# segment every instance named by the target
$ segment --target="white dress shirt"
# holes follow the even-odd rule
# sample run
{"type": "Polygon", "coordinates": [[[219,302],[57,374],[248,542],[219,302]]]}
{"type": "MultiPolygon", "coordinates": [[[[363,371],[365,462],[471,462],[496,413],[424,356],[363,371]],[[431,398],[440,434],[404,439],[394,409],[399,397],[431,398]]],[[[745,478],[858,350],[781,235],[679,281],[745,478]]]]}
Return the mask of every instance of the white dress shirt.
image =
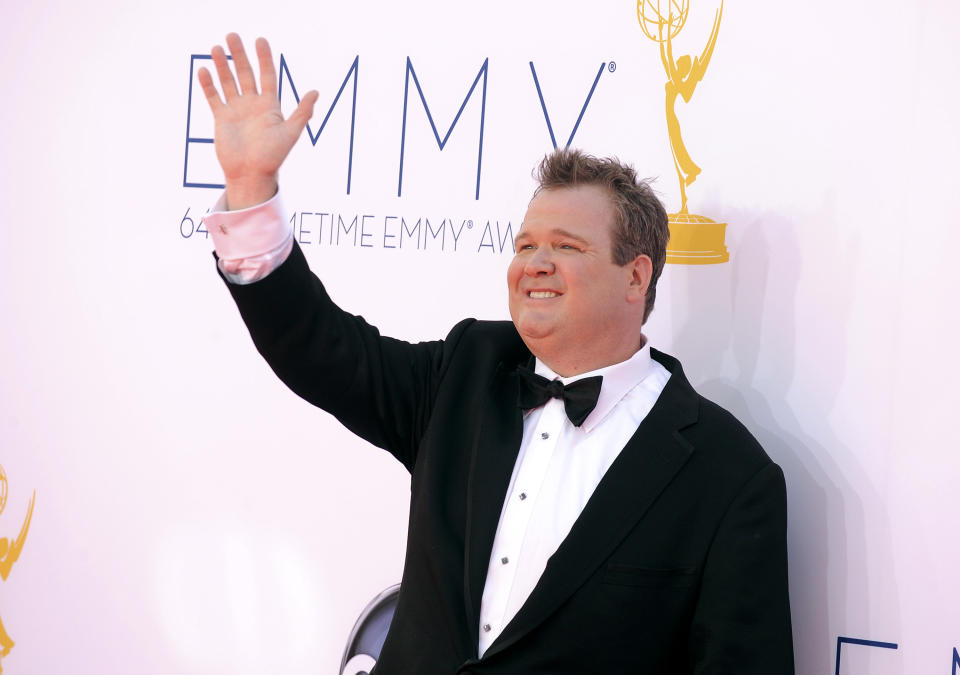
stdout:
{"type": "Polygon", "coordinates": [[[590,376],[603,375],[603,382],[597,405],[579,428],[570,423],[561,400],[553,398],[543,406],[528,413],[524,419],[522,440],[493,544],[480,610],[479,657],[484,653],[525,602],[538,582],[549,559],[569,532],[602,478],[653,406],[671,374],[650,356],[650,348],[647,344],[626,361],[570,378],[560,377],[537,359],[535,372],[551,380],[558,379],[565,384],[590,376]]]}
{"type": "MultiPolygon", "coordinates": [[[[650,357],[650,344],[646,344],[627,361],[569,378],[560,377],[537,359],[535,372],[549,379],[560,379],[564,384],[595,375],[604,376],[597,406],[578,429],[568,421],[562,401],[554,399],[525,415],[522,440],[496,532],[481,603],[478,656],[482,656],[527,599],[541,577],[550,556],[557,550],[603,477],[655,403],[671,373],[650,357]]],[[[247,284],[263,278],[285,261],[293,246],[293,225],[284,217],[278,194],[264,204],[237,211],[225,211],[225,195],[203,219],[213,241],[221,271],[230,283],[247,284]]]]}

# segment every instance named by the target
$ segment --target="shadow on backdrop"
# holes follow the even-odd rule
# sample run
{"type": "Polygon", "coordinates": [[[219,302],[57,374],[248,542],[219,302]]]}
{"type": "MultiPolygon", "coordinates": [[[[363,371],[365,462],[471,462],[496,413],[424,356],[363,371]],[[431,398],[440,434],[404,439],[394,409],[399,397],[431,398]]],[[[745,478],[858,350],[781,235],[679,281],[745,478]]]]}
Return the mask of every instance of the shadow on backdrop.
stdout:
{"type": "MultiPolygon", "coordinates": [[[[791,601],[797,673],[833,673],[836,631],[869,631],[870,625],[869,573],[886,564],[894,577],[889,522],[879,497],[862,468],[862,450],[844,446],[829,422],[845,373],[822,363],[798,363],[796,359],[798,284],[803,263],[795,232],[800,225],[772,214],[731,211],[726,220],[742,231],[728,265],[673,268],[671,277],[671,305],[675,323],[673,347],[699,392],[730,411],[747,426],[785,473],[788,495],[788,535],[791,601]],[[803,409],[793,409],[788,400],[803,400],[803,409]],[[814,378],[810,391],[798,391],[814,378]],[[868,559],[867,527],[872,541],[868,559]],[[735,373],[730,377],[717,377],[720,372],[735,373]],[[798,371],[803,373],[802,383],[795,380],[798,371]]],[[[803,294],[815,294],[829,310],[824,317],[801,317],[802,322],[841,316],[842,325],[829,326],[828,334],[845,335],[845,323],[849,322],[858,244],[824,241],[815,267],[832,271],[819,288],[803,288],[803,294]]],[[[845,363],[846,340],[829,345],[832,363],[845,363]]],[[[830,205],[820,210],[821,224],[833,222],[830,205]]]]}

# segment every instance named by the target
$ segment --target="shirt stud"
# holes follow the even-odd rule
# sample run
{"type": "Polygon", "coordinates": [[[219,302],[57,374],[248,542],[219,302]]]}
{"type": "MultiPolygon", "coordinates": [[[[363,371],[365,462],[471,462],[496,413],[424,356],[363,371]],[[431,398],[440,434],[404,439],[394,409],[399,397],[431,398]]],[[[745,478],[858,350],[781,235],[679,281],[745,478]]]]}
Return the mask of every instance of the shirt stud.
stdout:
{"type": "Polygon", "coordinates": [[[484,624],[482,628],[484,632],[489,632],[491,631],[491,627],[490,624],[484,624]]]}
{"type": "Polygon", "coordinates": [[[525,500],[527,498],[527,494],[525,492],[521,492],[519,495],[519,499],[521,500],[525,500]]]}
{"type": "Polygon", "coordinates": [[[501,564],[505,565],[509,563],[509,558],[507,557],[502,557],[500,563],[501,561],[501,564]]]}
{"type": "Polygon", "coordinates": [[[542,432],[541,435],[541,439],[546,440],[549,438],[549,433],[547,432],[542,432]]]}

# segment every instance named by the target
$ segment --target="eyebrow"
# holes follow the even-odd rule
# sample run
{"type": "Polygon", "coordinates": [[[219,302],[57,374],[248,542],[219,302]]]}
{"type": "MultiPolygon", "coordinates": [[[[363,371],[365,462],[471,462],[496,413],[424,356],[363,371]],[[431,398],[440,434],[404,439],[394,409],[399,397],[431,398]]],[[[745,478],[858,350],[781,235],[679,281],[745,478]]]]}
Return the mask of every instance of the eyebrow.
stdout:
{"type": "MultiPolygon", "coordinates": [[[[586,245],[590,243],[584,238],[562,228],[556,228],[549,231],[549,235],[558,235],[575,240],[586,245]]],[[[515,239],[515,244],[523,240],[531,238],[531,235],[527,232],[520,232],[515,239]]]]}

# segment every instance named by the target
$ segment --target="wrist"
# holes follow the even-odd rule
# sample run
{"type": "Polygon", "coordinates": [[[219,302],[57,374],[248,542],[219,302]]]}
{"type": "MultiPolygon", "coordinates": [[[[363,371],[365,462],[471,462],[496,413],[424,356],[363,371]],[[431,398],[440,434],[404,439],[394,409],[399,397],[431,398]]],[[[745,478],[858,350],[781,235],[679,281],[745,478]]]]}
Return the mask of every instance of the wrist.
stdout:
{"type": "Polygon", "coordinates": [[[269,200],[277,193],[278,187],[277,177],[273,175],[251,180],[251,179],[236,180],[226,179],[225,184],[226,209],[230,211],[244,209],[261,204],[269,200]]]}

